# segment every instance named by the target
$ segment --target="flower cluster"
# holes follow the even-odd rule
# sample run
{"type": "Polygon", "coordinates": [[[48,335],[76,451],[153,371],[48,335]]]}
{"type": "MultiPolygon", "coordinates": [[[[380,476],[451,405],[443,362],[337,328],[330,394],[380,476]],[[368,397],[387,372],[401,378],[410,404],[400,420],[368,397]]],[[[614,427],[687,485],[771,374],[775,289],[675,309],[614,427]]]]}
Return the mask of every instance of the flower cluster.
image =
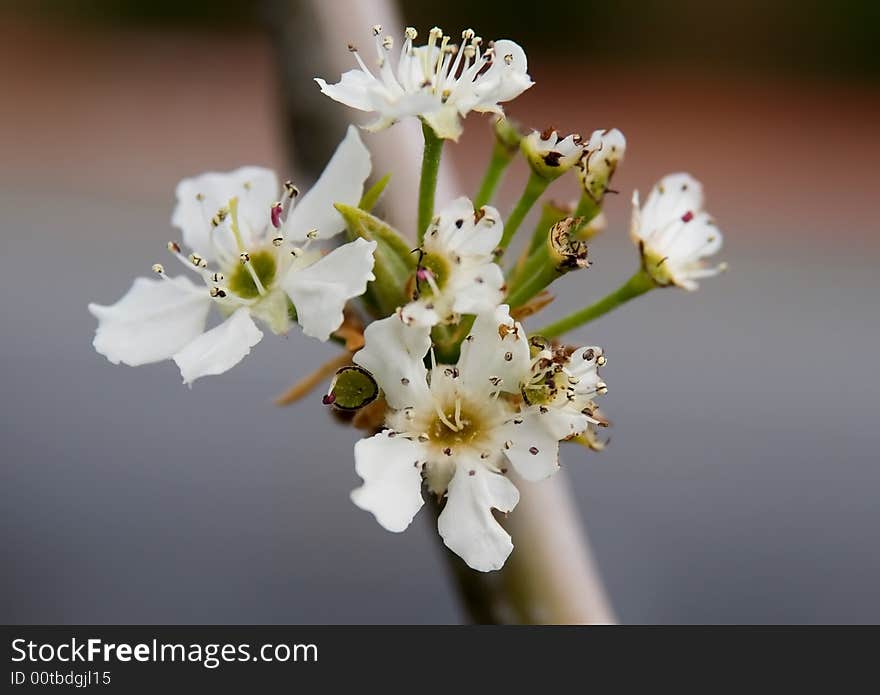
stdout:
{"type": "Polygon", "coordinates": [[[264,337],[260,326],[281,335],[298,323],[306,336],[340,342],[346,351],[284,397],[291,402],[331,376],[324,404],[355,413],[352,423],[368,432],[354,447],[355,470],[363,481],[350,498],[391,532],[404,531],[427,499],[438,506],[437,528],[445,544],[476,571],[498,570],[513,550],[513,540],[494,512],[511,513],[520,498],[516,480],[541,481],[558,470],[560,444],[567,441],[600,451],[598,428],[608,425],[595,400],[608,391],[598,372],[607,360],[601,347],[565,342],[563,336],[650,289],[671,286],[694,290],[698,281],[723,269],[705,263],[721,246],[721,234],[704,208],[702,185],[687,174],[670,174],[657,183],[641,208],[636,193],[630,234],[640,253],[637,273],[606,297],[531,332],[522,325],[552,302],[548,289],[561,275],[589,268],[587,243],[605,226],[604,203],[627,143],[617,129],[596,129],[588,139],[550,129],[524,131],[503,116],[502,107],[532,86],[524,50],[509,39],[485,43],[469,28],[457,44],[436,27],[418,47],[416,30],[408,28],[400,50],[375,26],[377,62],[372,70],[351,45],[357,66],[333,85],[317,78],[321,91],[342,104],[374,115],[369,132],[409,117],[421,120],[426,140],[417,227],[405,235],[372,212],[388,180],[387,175],[365,191],[372,158],[352,125],[314,186],[304,194],[266,168],[252,166],[185,179],[178,185],[171,223],[182,235],[166,247],[188,274],[171,276],[160,262],[152,266],[156,278],[139,278],[116,304],[88,306],[98,323],[93,346],[111,362],[134,366],[173,359],[186,383],[230,370],[264,337]],[[485,177],[474,199],[461,196],[434,210],[434,184],[444,142],[457,140],[471,111],[492,113],[496,141],[485,177]],[[505,256],[518,231],[549,185],[569,172],[580,181],[581,199],[570,207],[547,203],[516,257],[505,256]],[[504,171],[520,154],[531,175],[519,201],[506,217],[490,204],[504,171]],[[345,243],[329,249],[318,246],[344,233],[345,243]],[[221,320],[207,327],[212,306],[221,320]]]}

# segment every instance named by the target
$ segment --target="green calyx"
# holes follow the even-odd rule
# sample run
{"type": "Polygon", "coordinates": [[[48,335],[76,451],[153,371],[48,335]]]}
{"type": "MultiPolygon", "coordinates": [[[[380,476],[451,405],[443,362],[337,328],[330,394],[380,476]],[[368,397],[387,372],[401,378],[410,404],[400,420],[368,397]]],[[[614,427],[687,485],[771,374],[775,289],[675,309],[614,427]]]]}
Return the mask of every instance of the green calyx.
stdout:
{"type": "MultiPolygon", "coordinates": [[[[245,264],[241,263],[235,266],[228,279],[228,287],[230,291],[241,298],[252,299],[260,296],[260,292],[251,273],[245,264]]],[[[249,254],[250,263],[264,289],[269,288],[274,280],[277,270],[277,264],[274,252],[267,250],[260,250],[249,254]]]]}
{"type": "Polygon", "coordinates": [[[334,205],[346,222],[348,239],[352,241],[358,238],[376,242],[377,247],[374,253],[374,267],[373,272],[376,279],[368,284],[366,292],[362,298],[370,313],[377,318],[387,316],[409,301],[405,288],[416,269],[417,257],[400,234],[384,221],[359,208],[338,203],[334,205]]]}

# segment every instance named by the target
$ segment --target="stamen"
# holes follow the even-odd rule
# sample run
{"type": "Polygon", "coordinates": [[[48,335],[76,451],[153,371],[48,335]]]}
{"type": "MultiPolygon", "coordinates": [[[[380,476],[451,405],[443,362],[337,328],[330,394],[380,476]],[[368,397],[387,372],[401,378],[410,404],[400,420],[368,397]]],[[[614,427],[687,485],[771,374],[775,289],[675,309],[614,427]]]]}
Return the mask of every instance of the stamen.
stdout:
{"type": "Polygon", "coordinates": [[[250,255],[245,252],[240,254],[241,263],[246,267],[253,280],[257,290],[262,297],[266,294],[266,290],[251,262],[250,255]]]}
{"type": "Polygon", "coordinates": [[[152,271],[158,275],[163,276],[164,276],[165,272],[163,265],[159,263],[155,263],[152,267],[152,271]]]}

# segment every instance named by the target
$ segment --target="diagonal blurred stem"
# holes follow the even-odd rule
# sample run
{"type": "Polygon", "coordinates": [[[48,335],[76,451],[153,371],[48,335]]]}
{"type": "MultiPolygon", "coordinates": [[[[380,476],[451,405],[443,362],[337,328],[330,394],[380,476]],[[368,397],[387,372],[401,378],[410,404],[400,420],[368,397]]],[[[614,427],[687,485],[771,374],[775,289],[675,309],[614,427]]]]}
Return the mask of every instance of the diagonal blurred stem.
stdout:
{"type": "MultiPolygon", "coordinates": [[[[503,523],[513,537],[516,548],[502,571],[490,573],[473,572],[440,544],[464,610],[470,621],[482,623],[610,623],[614,619],[573,502],[565,471],[560,471],[552,478],[536,484],[515,480],[522,496],[517,507],[503,523]]],[[[343,134],[346,120],[357,120],[356,113],[320,94],[311,79],[321,74],[333,79],[349,65],[340,63],[339,57],[347,58],[346,44],[369,31],[371,25],[381,21],[388,33],[400,35],[400,24],[395,5],[385,0],[266,0],[267,17],[273,30],[280,68],[282,120],[300,168],[314,178],[343,134]]],[[[397,170],[421,159],[419,138],[404,137],[405,130],[396,132],[399,137],[382,139],[384,147],[369,142],[375,163],[394,164],[395,182],[385,196],[389,214],[401,220],[399,207],[408,204],[405,196],[394,197],[402,185],[417,179],[417,168],[398,177],[397,170]]],[[[452,194],[447,160],[440,169],[438,195],[452,194]]],[[[410,188],[406,195],[415,200],[415,190],[410,188]]],[[[436,526],[436,517],[425,515],[436,526]]]]}

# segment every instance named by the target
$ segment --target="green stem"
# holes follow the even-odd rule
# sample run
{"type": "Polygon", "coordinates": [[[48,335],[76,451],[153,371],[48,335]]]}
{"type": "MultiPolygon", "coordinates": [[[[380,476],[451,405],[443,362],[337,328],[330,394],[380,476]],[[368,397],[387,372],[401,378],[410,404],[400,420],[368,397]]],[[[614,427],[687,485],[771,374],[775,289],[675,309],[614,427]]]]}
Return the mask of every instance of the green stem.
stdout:
{"type": "Polygon", "coordinates": [[[491,158],[486,171],[474,200],[474,208],[478,209],[486,204],[490,203],[507,167],[511,162],[513,157],[510,148],[506,145],[496,140],[494,144],[491,158]]]}
{"type": "Polygon", "coordinates": [[[644,270],[638,270],[629,280],[616,290],[594,304],[577,311],[533,333],[548,338],[553,338],[596,319],[628,301],[658,286],[644,270]]]}
{"type": "Polygon", "coordinates": [[[436,135],[429,124],[422,122],[422,128],[424,139],[424,147],[419,191],[418,212],[418,224],[417,231],[419,244],[421,244],[425,233],[432,220],[434,213],[434,203],[439,169],[444,141],[436,135]]]}
{"type": "Polygon", "coordinates": [[[500,244],[500,249],[506,249],[524,219],[534,204],[544,192],[549,184],[548,180],[532,172],[520,198],[505,224],[504,232],[500,244]]]}
{"type": "Polygon", "coordinates": [[[543,290],[555,280],[563,274],[552,265],[545,250],[544,254],[536,253],[531,257],[539,259],[534,261],[530,260],[527,264],[521,277],[526,278],[510,292],[506,300],[512,309],[518,307],[527,302],[543,290]]]}
{"type": "Polygon", "coordinates": [[[601,205],[595,201],[590,196],[582,194],[574,214],[575,217],[580,217],[581,221],[576,230],[573,231],[572,236],[576,239],[580,239],[580,233],[588,227],[590,223],[594,220],[601,210],[601,205]]]}

